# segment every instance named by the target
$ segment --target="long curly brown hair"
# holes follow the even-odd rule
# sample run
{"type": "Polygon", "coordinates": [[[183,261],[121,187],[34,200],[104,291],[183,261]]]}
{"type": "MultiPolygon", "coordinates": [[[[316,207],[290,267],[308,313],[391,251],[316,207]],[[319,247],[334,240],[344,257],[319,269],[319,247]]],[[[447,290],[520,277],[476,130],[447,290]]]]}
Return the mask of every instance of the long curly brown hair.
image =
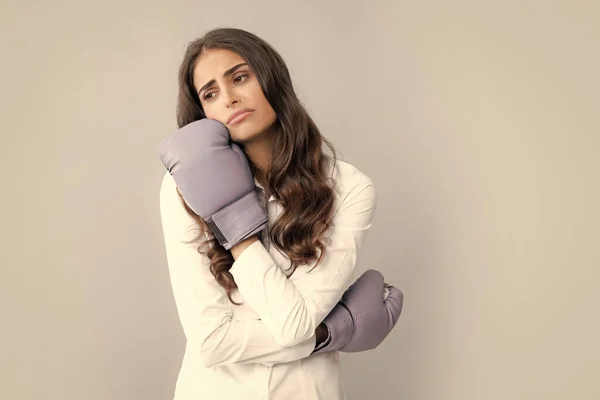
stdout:
{"type": "MultiPolygon", "coordinates": [[[[336,152],[331,142],[322,135],[295,93],[287,66],[276,50],[266,41],[249,32],[234,28],[219,28],[207,32],[200,38],[189,43],[179,70],[179,88],[177,108],[177,123],[180,128],[192,122],[206,117],[194,86],[193,73],[196,61],[204,50],[217,48],[231,50],[242,56],[253,70],[268,101],[277,115],[276,125],[279,132],[275,139],[270,169],[263,179],[256,175],[257,167],[248,159],[252,173],[261,184],[282,206],[283,212],[270,228],[269,237],[272,243],[291,260],[292,274],[299,265],[316,261],[315,268],[325,256],[326,245],[323,239],[325,232],[332,226],[335,198],[335,183],[333,177],[327,174],[336,163],[336,152]],[[324,153],[323,144],[327,145],[331,154],[324,153]]],[[[229,271],[234,261],[230,252],[221,246],[201,217],[194,213],[177,190],[188,214],[197,222],[199,234],[191,243],[199,241],[198,251],[210,258],[210,270],[219,284],[226,289],[229,300],[235,304],[231,297],[232,291],[238,287],[229,271]]]]}

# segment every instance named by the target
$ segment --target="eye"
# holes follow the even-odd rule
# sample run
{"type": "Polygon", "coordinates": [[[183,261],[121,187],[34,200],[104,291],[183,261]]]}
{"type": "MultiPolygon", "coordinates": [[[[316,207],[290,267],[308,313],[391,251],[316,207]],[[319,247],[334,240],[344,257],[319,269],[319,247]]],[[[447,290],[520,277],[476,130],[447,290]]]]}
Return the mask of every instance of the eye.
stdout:
{"type": "Polygon", "coordinates": [[[234,81],[238,83],[243,81],[244,80],[248,77],[248,74],[241,74],[237,76],[234,79],[234,81]],[[239,78],[243,78],[244,79],[239,79],[239,78]]]}
{"type": "MultiPolygon", "coordinates": [[[[235,76],[234,81],[236,83],[240,83],[246,80],[248,76],[248,74],[242,74],[235,76]]],[[[203,96],[203,100],[208,101],[212,100],[214,96],[214,92],[208,92],[207,90],[203,96]]]]}

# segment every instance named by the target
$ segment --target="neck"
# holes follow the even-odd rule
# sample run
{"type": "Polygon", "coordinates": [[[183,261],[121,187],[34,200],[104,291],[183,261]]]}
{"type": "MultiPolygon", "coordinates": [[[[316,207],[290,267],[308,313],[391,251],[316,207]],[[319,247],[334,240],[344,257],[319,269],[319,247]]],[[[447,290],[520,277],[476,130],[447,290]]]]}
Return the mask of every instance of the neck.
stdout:
{"type": "Polygon", "coordinates": [[[274,140],[276,133],[270,130],[259,135],[251,141],[240,144],[247,156],[256,167],[256,178],[262,183],[266,181],[266,176],[271,164],[274,140]]]}

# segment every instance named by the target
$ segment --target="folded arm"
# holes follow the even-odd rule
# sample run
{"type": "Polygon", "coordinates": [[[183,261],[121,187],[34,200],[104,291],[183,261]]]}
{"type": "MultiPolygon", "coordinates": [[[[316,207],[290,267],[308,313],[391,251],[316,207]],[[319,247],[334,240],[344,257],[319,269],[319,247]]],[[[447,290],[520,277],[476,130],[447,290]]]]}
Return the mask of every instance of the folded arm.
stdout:
{"type": "Polygon", "coordinates": [[[173,292],[179,316],[187,341],[187,349],[195,355],[203,366],[212,366],[237,363],[259,363],[270,366],[307,357],[313,352],[316,339],[314,333],[292,347],[284,347],[277,341],[269,328],[259,319],[235,319],[234,306],[228,299],[224,288],[219,285],[210,271],[208,258],[197,251],[198,244],[183,243],[196,237],[195,222],[186,212],[177,193],[174,179],[167,172],[163,179],[160,192],[160,211],[167,259],[173,292]]]}
{"type": "Polygon", "coordinates": [[[260,317],[279,345],[286,347],[291,347],[303,343],[314,335],[315,330],[337,303],[351,282],[353,273],[376,208],[376,194],[372,181],[357,169],[340,178],[342,196],[337,203],[332,228],[328,233],[328,243],[325,256],[320,264],[314,268],[315,263],[299,266],[293,274],[288,278],[261,242],[257,240],[250,244],[238,255],[230,271],[233,276],[244,299],[260,317]]]}

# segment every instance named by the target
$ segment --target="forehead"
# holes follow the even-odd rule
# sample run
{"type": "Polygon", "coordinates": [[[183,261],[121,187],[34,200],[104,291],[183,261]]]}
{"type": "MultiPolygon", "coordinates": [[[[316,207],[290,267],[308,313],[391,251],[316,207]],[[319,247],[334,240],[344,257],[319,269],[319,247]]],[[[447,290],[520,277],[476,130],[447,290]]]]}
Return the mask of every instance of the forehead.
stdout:
{"type": "Polygon", "coordinates": [[[210,80],[221,78],[223,73],[228,69],[237,64],[246,62],[244,58],[236,52],[226,49],[208,49],[203,51],[196,61],[193,72],[194,85],[199,87],[210,80]]]}

